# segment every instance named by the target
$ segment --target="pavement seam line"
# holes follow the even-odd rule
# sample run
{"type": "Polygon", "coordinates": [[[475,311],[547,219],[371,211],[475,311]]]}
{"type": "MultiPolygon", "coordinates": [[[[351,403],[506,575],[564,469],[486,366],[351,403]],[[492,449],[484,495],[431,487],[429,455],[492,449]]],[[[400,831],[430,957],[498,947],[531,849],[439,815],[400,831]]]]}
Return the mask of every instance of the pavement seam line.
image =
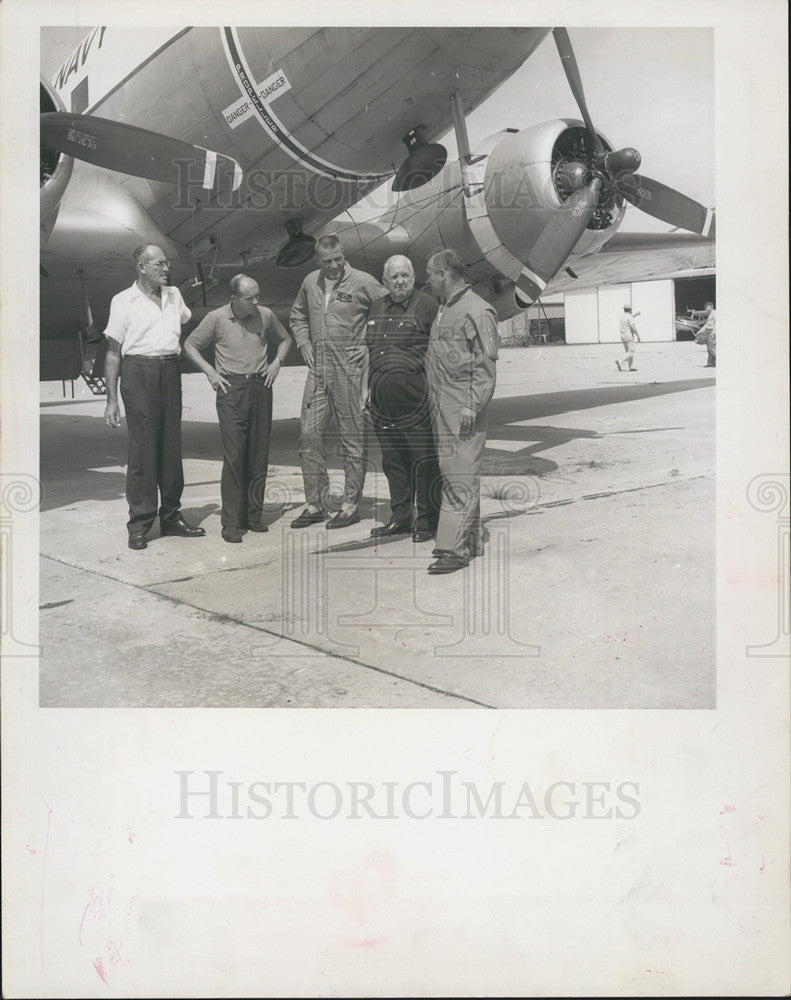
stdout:
{"type": "Polygon", "coordinates": [[[144,586],[119,580],[107,574],[77,566],[63,560],[42,553],[41,557],[71,568],[96,575],[120,585],[130,587],[168,602],[176,606],[189,608],[220,622],[232,623],[254,631],[272,636],[316,652],[405,682],[412,685],[458,700],[470,703],[482,708],[495,709],[496,707],[461,694],[457,694],[376,666],[342,653],[333,653],[302,640],[290,638],[272,630],[257,626],[225,614],[211,611],[144,586]]]}

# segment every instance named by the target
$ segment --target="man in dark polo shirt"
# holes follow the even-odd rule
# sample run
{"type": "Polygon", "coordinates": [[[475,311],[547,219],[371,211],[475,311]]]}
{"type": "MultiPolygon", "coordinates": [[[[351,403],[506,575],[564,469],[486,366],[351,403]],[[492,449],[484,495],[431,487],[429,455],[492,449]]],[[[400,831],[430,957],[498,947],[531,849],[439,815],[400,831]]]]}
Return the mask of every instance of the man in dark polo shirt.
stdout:
{"type": "Polygon", "coordinates": [[[247,529],[262,532],[269,530],[262,518],[272,417],[272,386],[291,345],[291,338],[270,309],[258,305],[259,286],[252,278],[240,274],[230,280],[231,299],[229,304],[208,313],[184,344],[186,357],[206,375],[217,396],[216,402],[223,452],[221,484],[222,509],[221,513],[222,537],[226,542],[239,543],[247,529]],[[200,353],[214,346],[215,366],[210,365],[200,353]],[[278,341],[276,357],[268,362],[268,345],[278,341]]]}
{"type": "Polygon", "coordinates": [[[415,275],[411,262],[405,256],[397,255],[387,259],[383,271],[383,282],[388,291],[386,295],[373,302],[369,310],[366,331],[366,345],[369,357],[369,409],[382,453],[382,465],[389,484],[391,514],[389,523],[372,528],[371,536],[386,537],[411,533],[415,542],[428,541],[435,533],[439,512],[441,482],[429,410],[424,364],[431,326],[438,310],[438,300],[415,288],[415,275]],[[416,510],[414,525],[412,520],[413,504],[416,510]]]}

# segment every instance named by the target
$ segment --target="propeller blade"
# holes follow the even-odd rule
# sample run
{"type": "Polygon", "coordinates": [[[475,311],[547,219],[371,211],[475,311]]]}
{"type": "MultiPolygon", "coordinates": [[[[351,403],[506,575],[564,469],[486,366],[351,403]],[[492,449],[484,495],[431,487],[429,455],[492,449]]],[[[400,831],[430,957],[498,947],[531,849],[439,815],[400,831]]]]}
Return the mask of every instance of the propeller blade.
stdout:
{"type": "Polygon", "coordinates": [[[586,187],[576,192],[564,203],[563,207],[554,213],[539,236],[529,255],[526,266],[546,283],[556,275],[576,245],[590,221],[597,204],[602,182],[600,178],[595,177],[586,187]]]}
{"type": "Polygon", "coordinates": [[[101,167],[144,178],[183,186],[199,183],[208,190],[236,191],[242,183],[241,166],[231,157],[155,132],[93,116],[78,115],[62,112],[41,114],[41,142],[65,154],[101,167]]]}
{"type": "Polygon", "coordinates": [[[672,226],[713,238],[715,233],[715,212],[700,203],[658,181],[642,175],[627,174],[617,180],[617,187],[626,200],[642,211],[672,226]]]}
{"type": "Polygon", "coordinates": [[[595,154],[600,154],[604,152],[602,144],[594,127],[587,107],[581,78],[573,49],[567,30],[561,27],[553,28],[553,35],[561,60],[566,77],[588,131],[591,135],[595,154]]]}

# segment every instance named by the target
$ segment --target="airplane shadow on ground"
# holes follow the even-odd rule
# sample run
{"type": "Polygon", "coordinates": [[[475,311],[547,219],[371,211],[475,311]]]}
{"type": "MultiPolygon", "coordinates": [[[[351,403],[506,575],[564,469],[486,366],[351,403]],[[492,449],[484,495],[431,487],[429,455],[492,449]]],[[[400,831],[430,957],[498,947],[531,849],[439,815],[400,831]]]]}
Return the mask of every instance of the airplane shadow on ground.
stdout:
{"type": "MultiPolygon", "coordinates": [[[[659,383],[601,387],[507,397],[494,400],[489,409],[488,440],[524,442],[526,447],[510,450],[487,446],[484,458],[483,476],[542,476],[557,470],[557,464],[537,454],[577,438],[598,438],[598,431],[534,424],[526,428],[515,423],[712,386],[713,377],[659,383]]],[[[87,500],[114,501],[124,497],[127,442],[125,427],[115,431],[104,424],[102,407],[95,416],[63,416],[51,408],[42,408],[40,426],[41,512],[62,508],[87,500]]],[[[185,421],[182,426],[182,450],[185,460],[217,461],[216,490],[219,504],[220,440],[216,422],[185,421]]],[[[270,483],[277,475],[277,466],[298,467],[299,419],[291,418],[273,422],[270,446],[270,483]]],[[[386,501],[367,495],[361,506],[361,516],[386,518],[389,507],[386,501]]],[[[327,439],[328,464],[332,470],[342,470],[342,460],[332,424],[327,439]]],[[[374,432],[370,429],[368,460],[371,467],[381,470],[380,455],[374,432]]],[[[184,508],[197,522],[217,508],[184,508]]],[[[302,506],[301,479],[295,478],[300,494],[294,503],[280,508],[281,513],[302,506]]],[[[187,486],[207,485],[189,480],[187,486]]]]}

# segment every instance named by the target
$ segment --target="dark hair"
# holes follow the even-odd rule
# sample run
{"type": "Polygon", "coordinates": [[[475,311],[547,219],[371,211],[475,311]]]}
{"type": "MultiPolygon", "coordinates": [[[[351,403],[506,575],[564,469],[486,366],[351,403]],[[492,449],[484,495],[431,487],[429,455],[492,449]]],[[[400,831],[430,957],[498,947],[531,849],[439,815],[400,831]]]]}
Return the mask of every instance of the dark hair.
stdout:
{"type": "Polygon", "coordinates": [[[454,278],[458,279],[463,278],[464,272],[464,263],[458,254],[452,249],[448,248],[437,252],[430,256],[427,263],[435,270],[440,269],[448,271],[454,278]]]}

